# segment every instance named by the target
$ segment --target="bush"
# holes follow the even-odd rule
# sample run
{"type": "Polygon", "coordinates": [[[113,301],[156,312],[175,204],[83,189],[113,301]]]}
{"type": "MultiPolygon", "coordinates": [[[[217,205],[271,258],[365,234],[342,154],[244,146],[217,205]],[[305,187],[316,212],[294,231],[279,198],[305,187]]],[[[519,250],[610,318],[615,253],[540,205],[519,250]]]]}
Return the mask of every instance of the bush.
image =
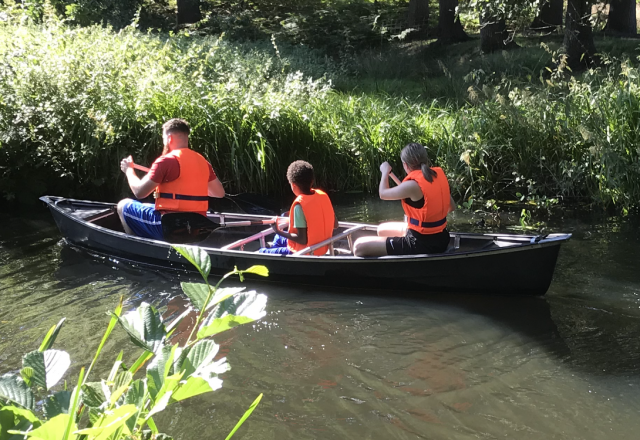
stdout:
{"type": "MultiPolygon", "coordinates": [[[[153,306],[143,303],[137,309],[122,315],[122,299],[114,312],[92,362],[86,371],[82,367],[76,386],[69,390],[65,381],[63,389],[50,393],[62,378],[70,365],[69,353],[51,348],[63,324],[64,318],[47,333],[39,349],[23,355],[23,367],[19,373],[7,373],[0,377],[0,439],[35,439],[65,440],[77,438],[123,440],[172,439],[168,435],[160,433],[153,418],[171,404],[218,389],[223,385],[219,375],[230,369],[226,358],[214,360],[220,347],[209,338],[238,325],[260,319],[265,315],[266,297],[253,291],[247,292],[237,288],[219,288],[220,282],[236,273],[242,280],[245,273],[268,276],[265,266],[255,266],[243,271],[235,270],[225,275],[215,287],[209,285],[207,279],[211,265],[208,254],[197,247],[175,246],[176,251],[197,267],[205,280],[205,284],[182,282],[183,290],[199,313],[192,331],[183,347],[169,342],[177,324],[190,313],[190,308],[167,325],[153,306]],[[129,368],[124,363],[122,350],[117,358],[107,378],[96,382],[88,380],[106,341],[116,324],[120,324],[135,345],[144,351],[129,368]],[[134,377],[146,364],[146,373],[142,379],[134,377]]],[[[260,394],[226,439],[229,439],[262,399],[260,394]]]]}

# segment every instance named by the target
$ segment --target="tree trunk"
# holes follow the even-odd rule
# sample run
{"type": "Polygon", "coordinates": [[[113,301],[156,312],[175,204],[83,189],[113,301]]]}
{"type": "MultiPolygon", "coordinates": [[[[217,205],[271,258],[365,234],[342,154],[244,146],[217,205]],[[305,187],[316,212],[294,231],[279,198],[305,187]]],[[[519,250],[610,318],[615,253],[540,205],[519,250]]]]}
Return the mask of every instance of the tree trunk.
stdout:
{"type": "Polygon", "coordinates": [[[530,27],[534,30],[541,31],[552,31],[557,27],[562,25],[563,15],[563,0],[546,0],[541,4],[539,12],[537,16],[533,21],[530,27]]]}
{"type": "Polygon", "coordinates": [[[458,0],[439,0],[439,37],[438,41],[442,43],[451,43],[465,41],[469,39],[462,26],[459,17],[456,13],[456,9],[458,5],[458,0]]]}
{"type": "Polygon", "coordinates": [[[514,48],[518,46],[509,34],[507,30],[505,20],[492,17],[486,17],[481,13],[480,27],[481,47],[481,51],[485,53],[491,53],[496,51],[514,48]]]}
{"type": "Polygon", "coordinates": [[[565,18],[564,51],[568,58],[567,62],[569,67],[574,71],[578,71],[589,67],[597,63],[596,51],[590,19],[591,11],[591,6],[588,0],[568,0],[567,9],[565,18]]]}
{"type": "Polygon", "coordinates": [[[407,20],[407,24],[409,28],[414,28],[424,30],[427,24],[429,15],[429,0],[410,0],[409,2],[407,20]]]}
{"type": "Polygon", "coordinates": [[[611,0],[609,8],[608,20],[605,28],[605,32],[623,35],[637,35],[636,8],[636,0],[611,0]]]}
{"type": "Polygon", "coordinates": [[[177,7],[178,13],[177,15],[178,25],[185,24],[195,23],[201,20],[202,16],[200,10],[200,0],[177,0],[177,7]]]}

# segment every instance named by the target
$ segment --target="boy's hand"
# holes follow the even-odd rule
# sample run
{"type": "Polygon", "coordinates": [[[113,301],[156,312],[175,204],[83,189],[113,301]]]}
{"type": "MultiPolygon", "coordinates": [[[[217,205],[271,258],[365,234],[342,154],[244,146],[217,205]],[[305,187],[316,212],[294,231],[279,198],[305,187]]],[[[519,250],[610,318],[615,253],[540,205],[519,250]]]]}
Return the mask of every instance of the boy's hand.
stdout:
{"type": "Polygon", "coordinates": [[[279,217],[275,216],[273,220],[275,220],[274,221],[271,226],[274,232],[279,234],[281,231],[278,224],[279,217]]]}
{"type": "Polygon", "coordinates": [[[283,231],[279,228],[280,224],[287,226],[289,223],[289,218],[287,217],[276,217],[278,216],[274,217],[274,224],[273,222],[271,226],[273,230],[273,231],[281,235],[283,231]]]}

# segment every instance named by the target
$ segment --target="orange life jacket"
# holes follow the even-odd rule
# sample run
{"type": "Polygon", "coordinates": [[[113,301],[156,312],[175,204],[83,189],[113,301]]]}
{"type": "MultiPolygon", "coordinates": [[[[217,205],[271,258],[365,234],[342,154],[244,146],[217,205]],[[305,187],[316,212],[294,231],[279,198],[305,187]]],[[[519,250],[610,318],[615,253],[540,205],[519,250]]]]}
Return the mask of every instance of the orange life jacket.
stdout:
{"type": "MultiPolygon", "coordinates": [[[[297,233],[297,229],[293,227],[294,215],[294,207],[299,204],[302,208],[307,224],[307,245],[301,245],[288,239],[288,247],[292,252],[296,252],[325,240],[331,237],[333,232],[335,217],[334,211],[330,199],[326,193],[318,189],[312,189],[312,194],[306,195],[299,195],[294,201],[291,206],[289,214],[290,224],[289,233],[297,233]]],[[[328,251],[328,246],[324,246],[314,251],[312,255],[323,255],[328,251]]]]}
{"type": "Polygon", "coordinates": [[[206,212],[208,209],[208,190],[209,168],[207,160],[195,151],[187,148],[183,148],[174,150],[166,155],[175,157],[178,161],[180,168],[180,173],[178,178],[170,182],[160,183],[156,189],[156,194],[155,209],[161,211],[206,212]]]}
{"type": "Polygon", "coordinates": [[[422,208],[417,209],[408,205],[405,200],[402,200],[402,205],[407,218],[408,228],[416,231],[421,234],[434,234],[443,231],[446,227],[447,223],[446,218],[450,205],[450,190],[448,181],[443,171],[440,167],[431,167],[437,173],[430,184],[424,177],[421,170],[415,170],[409,173],[403,181],[413,180],[417,182],[421,190],[424,197],[424,204],[422,208]]]}

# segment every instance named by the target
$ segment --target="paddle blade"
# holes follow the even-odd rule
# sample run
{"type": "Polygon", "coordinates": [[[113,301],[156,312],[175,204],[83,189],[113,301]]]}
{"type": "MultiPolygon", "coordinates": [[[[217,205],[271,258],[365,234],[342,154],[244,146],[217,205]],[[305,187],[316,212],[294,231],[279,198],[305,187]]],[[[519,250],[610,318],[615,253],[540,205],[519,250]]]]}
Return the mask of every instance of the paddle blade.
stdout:
{"type": "Polygon", "coordinates": [[[220,225],[197,213],[186,212],[165,213],[161,218],[164,240],[170,243],[188,244],[200,242],[204,240],[209,236],[211,232],[220,227],[220,225]]]}

